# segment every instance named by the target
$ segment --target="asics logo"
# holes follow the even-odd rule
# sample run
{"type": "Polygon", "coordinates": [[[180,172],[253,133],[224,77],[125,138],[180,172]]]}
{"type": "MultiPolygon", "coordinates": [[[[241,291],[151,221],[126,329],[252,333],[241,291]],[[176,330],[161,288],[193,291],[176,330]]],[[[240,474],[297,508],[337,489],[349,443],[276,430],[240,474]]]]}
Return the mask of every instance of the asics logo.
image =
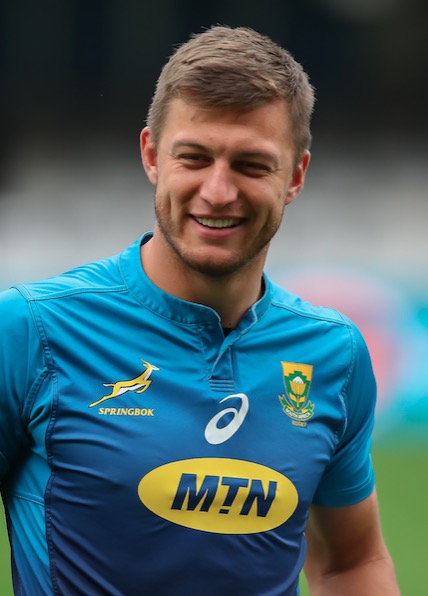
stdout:
{"type": "Polygon", "coordinates": [[[216,414],[208,423],[205,429],[205,437],[208,443],[215,445],[221,444],[229,439],[235,434],[242,424],[249,410],[249,401],[247,396],[243,393],[239,393],[230,395],[221,400],[220,403],[233,399],[239,399],[241,403],[238,409],[235,407],[229,407],[225,408],[216,414]],[[219,424],[222,418],[230,413],[233,417],[226,425],[219,427],[219,424]]]}

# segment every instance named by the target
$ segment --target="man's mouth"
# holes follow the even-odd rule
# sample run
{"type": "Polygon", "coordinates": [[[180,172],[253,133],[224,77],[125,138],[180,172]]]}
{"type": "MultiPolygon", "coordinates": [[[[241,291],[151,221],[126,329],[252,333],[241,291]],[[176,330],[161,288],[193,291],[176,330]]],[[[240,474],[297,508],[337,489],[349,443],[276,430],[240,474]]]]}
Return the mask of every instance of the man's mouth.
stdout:
{"type": "Polygon", "coordinates": [[[213,228],[225,228],[234,227],[238,225],[239,221],[235,219],[229,218],[215,218],[195,217],[196,221],[202,225],[206,227],[213,228]]]}

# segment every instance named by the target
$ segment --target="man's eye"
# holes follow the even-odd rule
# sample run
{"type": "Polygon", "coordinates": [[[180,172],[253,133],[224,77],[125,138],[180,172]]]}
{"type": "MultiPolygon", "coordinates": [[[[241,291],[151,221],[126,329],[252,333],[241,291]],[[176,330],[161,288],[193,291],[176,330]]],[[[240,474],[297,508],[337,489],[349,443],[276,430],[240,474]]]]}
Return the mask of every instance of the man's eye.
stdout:
{"type": "Polygon", "coordinates": [[[208,161],[208,159],[206,156],[199,154],[181,154],[180,156],[179,154],[179,159],[190,162],[195,163],[202,163],[208,161]]]}
{"type": "Polygon", "coordinates": [[[267,165],[261,163],[255,162],[241,162],[237,164],[237,168],[254,175],[263,175],[269,173],[270,169],[267,165]]]}

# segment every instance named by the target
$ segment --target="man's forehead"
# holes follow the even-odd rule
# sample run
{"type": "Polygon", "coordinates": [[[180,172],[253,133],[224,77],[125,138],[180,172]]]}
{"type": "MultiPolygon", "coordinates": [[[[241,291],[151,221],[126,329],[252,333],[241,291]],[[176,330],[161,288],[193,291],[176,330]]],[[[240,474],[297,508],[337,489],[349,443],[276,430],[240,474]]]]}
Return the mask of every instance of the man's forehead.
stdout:
{"type": "Polygon", "coordinates": [[[162,129],[161,137],[168,133],[177,135],[177,141],[188,137],[189,142],[201,142],[197,139],[200,126],[207,128],[213,126],[212,131],[235,127],[242,135],[271,138],[289,144],[292,136],[287,105],[284,100],[273,100],[251,109],[240,109],[232,107],[214,107],[203,105],[179,97],[173,99],[170,103],[162,129]],[[186,130],[193,132],[192,137],[186,130]]]}
{"type": "Polygon", "coordinates": [[[244,104],[217,104],[213,105],[210,101],[188,95],[181,95],[172,98],[168,104],[168,108],[166,112],[166,117],[172,112],[184,109],[194,112],[195,114],[219,116],[226,115],[232,119],[237,118],[244,117],[248,114],[252,113],[264,108],[272,107],[288,115],[288,105],[284,98],[274,98],[254,104],[242,105],[244,104]]]}

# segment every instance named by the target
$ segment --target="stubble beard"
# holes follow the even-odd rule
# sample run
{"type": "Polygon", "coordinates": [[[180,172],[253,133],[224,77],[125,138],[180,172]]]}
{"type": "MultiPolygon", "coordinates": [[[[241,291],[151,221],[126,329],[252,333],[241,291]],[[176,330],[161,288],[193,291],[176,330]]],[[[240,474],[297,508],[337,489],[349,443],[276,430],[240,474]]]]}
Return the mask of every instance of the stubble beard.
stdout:
{"type": "Polygon", "coordinates": [[[222,261],[214,256],[202,260],[191,250],[187,250],[183,242],[175,240],[174,225],[163,212],[156,197],[155,202],[155,211],[156,219],[159,231],[166,241],[180,262],[186,267],[201,275],[211,278],[219,279],[224,278],[226,279],[237,274],[242,274],[263,252],[267,253],[267,250],[272,239],[278,230],[282,219],[282,212],[277,221],[267,221],[256,237],[251,239],[250,245],[241,250],[232,258],[222,261]]]}

